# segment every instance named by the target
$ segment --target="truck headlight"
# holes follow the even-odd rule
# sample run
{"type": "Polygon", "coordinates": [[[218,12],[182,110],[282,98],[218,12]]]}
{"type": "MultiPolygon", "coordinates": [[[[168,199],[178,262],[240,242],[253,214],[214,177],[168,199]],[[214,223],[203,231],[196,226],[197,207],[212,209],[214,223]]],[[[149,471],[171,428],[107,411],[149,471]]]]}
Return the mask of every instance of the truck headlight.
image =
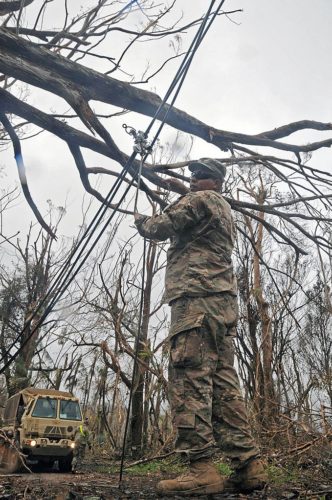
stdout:
{"type": "Polygon", "coordinates": [[[73,450],[75,448],[75,444],[73,441],[70,445],[70,446],[73,450]]]}
{"type": "Polygon", "coordinates": [[[36,440],[31,440],[30,445],[31,447],[35,447],[37,444],[36,440]]]}

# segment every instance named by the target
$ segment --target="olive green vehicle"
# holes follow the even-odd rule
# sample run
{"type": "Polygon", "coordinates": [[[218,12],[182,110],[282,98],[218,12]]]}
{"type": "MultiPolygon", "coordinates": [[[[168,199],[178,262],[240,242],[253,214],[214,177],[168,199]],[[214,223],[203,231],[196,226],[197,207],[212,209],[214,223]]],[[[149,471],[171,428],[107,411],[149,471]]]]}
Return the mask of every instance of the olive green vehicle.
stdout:
{"type": "Polygon", "coordinates": [[[46,389],[27,388],[9,398],[4,409],[3,422],[0,431],[0,467],[7,472],[13,473],[21,469],[25,464],[36,464],[45,465],[51,467],[57,460],[60,472],[70,472],[73,457],[74,441],[74,434],[77,427],[83,423],[79,400],[68,392],[46,389]]]}

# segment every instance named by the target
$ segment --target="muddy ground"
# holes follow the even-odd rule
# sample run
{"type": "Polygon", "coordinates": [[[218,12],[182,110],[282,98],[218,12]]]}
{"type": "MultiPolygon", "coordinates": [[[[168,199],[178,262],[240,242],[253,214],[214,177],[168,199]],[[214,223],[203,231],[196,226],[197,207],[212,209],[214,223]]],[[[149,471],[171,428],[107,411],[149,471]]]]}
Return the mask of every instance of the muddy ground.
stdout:
{"type": "MultiPolygon", "coordinates": [[[[145,470],[136,473],[129,470],[124,472],[122,484],[119,489],[119,475],[105,470],[91,472],[92,467],[85,467],[84,473],[75,475],[60,473],[55,469],[40,471],[36,470],[31,473],[27,472],[10,475],[0,475],[0,500],[24,499],[33,500],[82,500],[153,499],[157,498],[154,488],[156,483],[161,479],[176,475],[165,472],[155,471],[150,472],[145,470]]],[[[267,499],[272,500],[301,498],[323,500],[332,500],[332,477],[328,471],[315,468],[305,470],[293,477],[280,476],[278,480],[273,479],[270,485],[260,492],[254,492],[249,495],[234,493],[198,497],[203,500],[224,500],[267,499]]],[[[179,500],[184,497],[174,496],[174,500],[179,500]]]]}

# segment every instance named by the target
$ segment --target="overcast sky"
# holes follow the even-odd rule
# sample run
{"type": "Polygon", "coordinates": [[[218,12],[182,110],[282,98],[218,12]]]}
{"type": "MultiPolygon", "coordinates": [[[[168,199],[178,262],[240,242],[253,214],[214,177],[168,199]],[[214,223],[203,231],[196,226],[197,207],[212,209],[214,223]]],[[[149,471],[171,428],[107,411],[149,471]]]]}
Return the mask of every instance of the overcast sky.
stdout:
{"type": "MultiPolygon", "coordinates": [[[[216,128],[252,134],[262,132],[293,121],[308,119],[326,122],[331,122],[332,72],[331,62],[332,44],[331,30],[332,20],[332,0],[226,0],[224,10],[244,9],[242,13],[234,14],[230,20],[223,16],[217,19],[196,55],[177,102],[176,106],[216,128]]],[[[80,219],[83,192],[74,163],[65,144],[45,132],[30,140],[21,142],[31,192],[41,212],[45,213],[49,198],[56,205],[67,205],[67,214],[59,231],[67,235],[76,234],[80,219]]],[[[172,55],[166,40],[141,44],[124,59],[124,67],[133,69],[138,78],[149,61],[151,69],[157,68],[163,55],[172,55]]],[[[124,150],[130,155],[131,143],[121,127],[124,122],[145,129],[148,119],[126,114],[118,120],[111,120],[105,124],[124,150]]],[[[12,186],[17,180],[16,166],[11,147],[1,154],[0,165],[2,169],[0,180],[2,186],[12,186]]],[[[178,0],[174,18],[183,11],[184,22],[204,13],[209,2],[205,0],[178,0]]],[[[44,92],[30,88],[29,102],[46,111],[58,106],[57,111],[67,110],[68,106],[44,92]]],[[[6,224],[24,231],[33,215],[23,199],[12,210],[6,224]]],[[[174,75],[180,60],[174,60],[158,78],[142,88],[155,91],[162,96],[174,75]]],[[[61,27],[63,1],[57,0],[49,5],[53,9],[50,18],[44,20],[44,27],[61,27]]],[[[192,157],[221,154],[216,148],[197,139],[192,152],[192,157]]],[[[323,169],[330,169],[331,154],[330,149],[316,154],[315,165],[323,169]]],[[[113,168],[110,161],[90,153],[86,155],[88,166],[101,166],[113,168]]],[[[119,54],[120,44],[115,37],[105,48],[110,56],[119,54]]],[[[316,140],[317,132],[297,134],[299,143],[316,140]]],[[[184,47],[188,46],[195,32],[191,29],[183,39],[184,47]]],[[[37,0],[34,7],[26,10],[25,25],[28,25],[29,15],[41,3],[37,0]]],[[[92,64],[95,69],[103,71],[102,61],[98,60],[92,64]]],[[[137,13],[135,21],[137,25],[144,20],[143,13],[137,13]]],[[[160,140],[165,141],[172,137],[167,128],[160,140]]],[[[105,111],[107,107],[96,104],[96,108],[105,111]]],[[[81,1],[79,5],[88,5],[92,2],[81,1]]],[[[77,6],[79,2],[70,2],[72,8],[77,6]]]]}

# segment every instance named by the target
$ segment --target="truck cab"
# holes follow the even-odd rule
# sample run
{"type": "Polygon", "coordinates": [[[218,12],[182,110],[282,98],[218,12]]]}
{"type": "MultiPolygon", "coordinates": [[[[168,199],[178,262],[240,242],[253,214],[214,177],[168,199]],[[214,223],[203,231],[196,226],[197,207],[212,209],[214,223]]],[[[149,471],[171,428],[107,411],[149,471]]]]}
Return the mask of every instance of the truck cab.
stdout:
{"type": "Polygon", "coordinates": [[[71,464],[75,445],[74,436],[77,427],[83,423],[79,400],[69,392],[47,389],[27,388],[9,398],[4,411],[0,442],[0,463],[2,467],[13,472],[23,466],[22,456],[26,464],[37,463],[52,466],[54,462],[58,461],[59,471],[66,472],[71,471],[71,464]]]}

